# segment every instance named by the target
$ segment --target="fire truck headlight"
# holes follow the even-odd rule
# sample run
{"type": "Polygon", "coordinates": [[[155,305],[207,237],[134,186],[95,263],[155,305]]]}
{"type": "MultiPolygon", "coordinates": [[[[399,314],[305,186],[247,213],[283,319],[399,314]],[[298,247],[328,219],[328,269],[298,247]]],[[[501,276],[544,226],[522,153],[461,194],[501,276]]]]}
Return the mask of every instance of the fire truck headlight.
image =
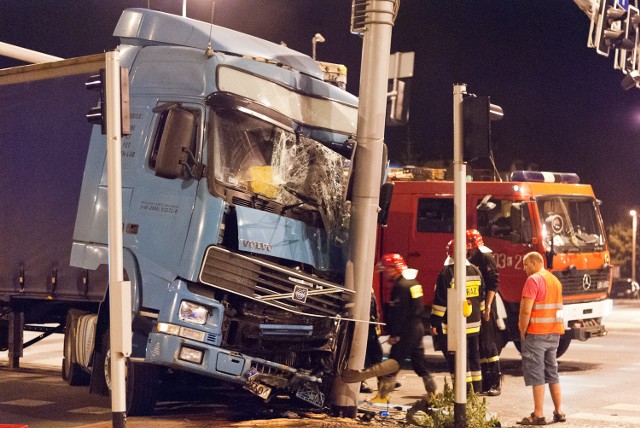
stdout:
{"type": "Polygon", "coordinates": [[[179,319],[193,324],[203,325],[206,323],[209,311],[207,307],[201,305],[186,301],[182,301],[180,306],[179,313],[179,319]]]}

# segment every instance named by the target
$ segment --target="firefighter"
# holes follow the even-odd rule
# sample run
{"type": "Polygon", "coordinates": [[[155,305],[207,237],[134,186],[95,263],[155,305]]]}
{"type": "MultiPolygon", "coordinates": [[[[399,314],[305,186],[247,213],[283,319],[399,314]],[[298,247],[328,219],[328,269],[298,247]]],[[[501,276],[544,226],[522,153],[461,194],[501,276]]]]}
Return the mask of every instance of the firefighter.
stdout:
{"type": "MultiPolygon", "coordinates": [[[[407,358],[411,358],[413,368],[417,375],[422,378],[427,394],[429,398],[436,393],[437,387],[434,377],[428,370],[423,346],[424,326],[424,315],[423,292],[421,284],[416,280],[417,270],[408,268],[404,260],[400,254],[385,254],[382,259],[380,264],[386,274],[393,283],[391,294],[391,301],[386,314],[387,327],[389,335],[388,342],[391,346],[389,358],[401,363],[407,358]]],[[[379,386],[377,395],[369,401],[380,402],[388,402],[390,395],[394,388],[397,371],[395,373],[379,378],[379,386]]]]}
{"type": "Polygon", "coordinates": [[[498,345],[497,340],[498,331],[497,322],[497,312],[495,298],[499,285],[499,279],[498,268],[489,248],[484,245],[482,236],[478,230],[469,228],[466,232],[467,259],[480,270],[484,281],[486,294],[485,307],[482,316],[480,334],[480,348],[483,389],[480,395],[497,396],[501,394],[501,376],[498,345]]]}
{"type": "MultiPolygon", "coordinates": [[[[482,390],[482,377],[480,359],[480,349],[479,338],[482,312],[484,308],[484,284],[481,273],[477,267],[465,260],[466,266],[466,300],[464,310],[464,314],[466,318],[467,360],[467,368],[466,379],[468,392],[472,387],[474,392],[482,390]]],[[[447,361],[450,373],[453,377],[455,373],[455,353],[447,350],[447,325],[446,321],[447,303],[447,290],[454,287],[454,241],[450,240],[446,247],[447,257],[443,268],[436,279],[435,293],[430,320],[433,334],[437,337],[438,342],[447,361]]]]}

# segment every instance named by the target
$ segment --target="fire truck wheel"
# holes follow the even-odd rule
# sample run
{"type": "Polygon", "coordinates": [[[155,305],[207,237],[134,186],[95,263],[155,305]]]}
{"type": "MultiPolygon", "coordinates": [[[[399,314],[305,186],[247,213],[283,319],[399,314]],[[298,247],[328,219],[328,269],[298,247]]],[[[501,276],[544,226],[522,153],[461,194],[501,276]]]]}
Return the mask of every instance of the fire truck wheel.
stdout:
{"type": "Polygon", "coordinates": [[[560,342],[557,350],[556,357],[558,358],[560,357],[566,352],[570,345],[572,339],[571,336],[567,335],[568,334],[564,334],[560,336],[560,342]]]}

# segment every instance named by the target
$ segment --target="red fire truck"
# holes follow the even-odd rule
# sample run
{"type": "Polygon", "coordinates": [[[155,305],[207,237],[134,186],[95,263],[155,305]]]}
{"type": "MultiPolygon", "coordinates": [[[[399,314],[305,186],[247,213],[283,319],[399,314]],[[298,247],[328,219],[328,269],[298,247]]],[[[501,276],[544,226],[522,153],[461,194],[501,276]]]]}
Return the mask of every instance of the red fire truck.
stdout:
{"type": "MultiPolygon", "coordinates": [[[[597,200],[590,185],[580,184],[578,175],[570,173],[546,173],[530,171],[514,171],[508,181],[473,181],[466,184],[466,228],[476,228],[483,236],[485,245],[492,250],[500,271],[500,286],[498,298],[499,325],[502,330],[503,346],[511,339],[519,348],[519,335],[517,325],[521,292],[526,278],[522,262],[523,256],[530,251],[539,251],[546,258],[546,268],[559,278],[563,286],[565,331],[557,354],[562,355],[568,348],[572,339],[584,340],[607,334],[602,319],[611,312],[612,304],[608,297],[612,273],[607,239],[597,200]]],[[[446,257],[445,248],[448,241],[453,239],[454,211],[453,195],[454,190],[452,181],[414,180],[395,182],[387,226],[378,231],[378,255],[394,252],[400,253],[411,268],[419,269],[418,278],[423,286],[425,304],[429,310],[433,299],[435,281],[446,257]]],[[[381,277],[375,276],[374,290],[383,309],[389,300],[388,290],[381,277]]]]}

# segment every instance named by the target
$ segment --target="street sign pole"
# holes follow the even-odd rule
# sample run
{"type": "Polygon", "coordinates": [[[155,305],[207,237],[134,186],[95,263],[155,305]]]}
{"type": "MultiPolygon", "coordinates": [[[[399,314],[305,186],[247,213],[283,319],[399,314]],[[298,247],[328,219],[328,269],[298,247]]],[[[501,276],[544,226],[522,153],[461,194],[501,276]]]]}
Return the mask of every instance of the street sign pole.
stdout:
{"type": "Polygon", "coordinates": [[[126,359],[131,353],[131,301],[130,282],[123,279],[122,187],[121,160],[121,75],[118,51],[106,52],[105,71],[106,76],[107,134],[108,212],[109,281],[110,311],[110,348],[112,416],[112,427],[117,428],[126,427],[126,359]]]}
{"type": "Polygon", "coordinates": [[[455,351],[454,414],[455,428],[466,428],[466,365],[467,358],[466,321],[463,315],[463,303],[466,299],[466,166],[463,159],[463,138],[464,134],[463,123],[463,101],[467,89],[465,84],[455,84],[453,92],[454,151],[454,283],[455,289],[448,289],[447,314],[447,327],[452,326],[453,330],[448,335],[448,348],[455,351]]]}

